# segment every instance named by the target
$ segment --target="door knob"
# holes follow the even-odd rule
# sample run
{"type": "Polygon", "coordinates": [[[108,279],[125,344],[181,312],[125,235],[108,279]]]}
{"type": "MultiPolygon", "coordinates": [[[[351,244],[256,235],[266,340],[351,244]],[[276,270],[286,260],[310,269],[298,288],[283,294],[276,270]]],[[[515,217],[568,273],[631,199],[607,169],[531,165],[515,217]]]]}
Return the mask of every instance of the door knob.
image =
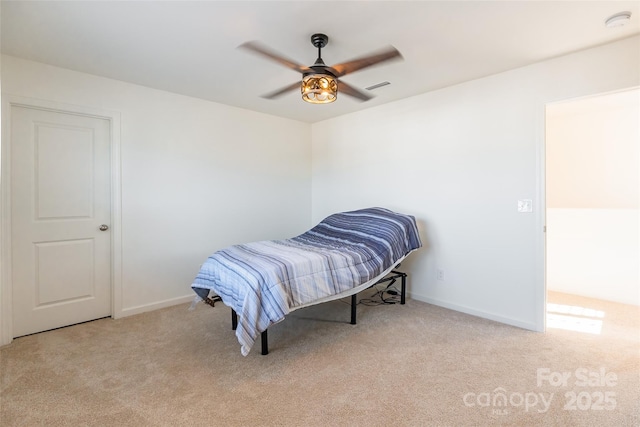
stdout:
{"type": "Polygon", "coordinates": [[[100,231],[105,231],[109,229],[109,226],[105,224],[102,224],[99,228],[100,231]]]}

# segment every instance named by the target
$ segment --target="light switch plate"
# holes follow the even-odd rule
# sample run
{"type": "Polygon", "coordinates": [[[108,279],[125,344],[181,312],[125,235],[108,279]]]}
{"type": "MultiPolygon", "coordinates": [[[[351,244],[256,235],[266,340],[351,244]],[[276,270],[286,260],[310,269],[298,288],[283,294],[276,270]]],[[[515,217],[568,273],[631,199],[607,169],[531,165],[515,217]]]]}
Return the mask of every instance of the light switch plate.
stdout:
{"type": "Polygon", "coordinates": [[[523,213],[528,213],[532,212],[532,200],[530,199],[520,199],[522,200],[518,200],[518,212],[523,213]]]}

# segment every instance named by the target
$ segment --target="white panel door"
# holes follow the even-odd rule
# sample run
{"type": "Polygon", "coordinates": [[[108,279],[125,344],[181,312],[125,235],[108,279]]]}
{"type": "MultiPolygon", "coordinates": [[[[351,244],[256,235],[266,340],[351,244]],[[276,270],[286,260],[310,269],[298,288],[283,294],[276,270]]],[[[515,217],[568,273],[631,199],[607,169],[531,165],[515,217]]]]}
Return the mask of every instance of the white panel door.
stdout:
{"type": "Polygon", "coordinates": [[[17,106],[11,106],[11,242],[13,301],[13,335],[16,337],[111,315],[111,307],[110,206],[110,124],[108,120],[75,114],[17,106]]]}

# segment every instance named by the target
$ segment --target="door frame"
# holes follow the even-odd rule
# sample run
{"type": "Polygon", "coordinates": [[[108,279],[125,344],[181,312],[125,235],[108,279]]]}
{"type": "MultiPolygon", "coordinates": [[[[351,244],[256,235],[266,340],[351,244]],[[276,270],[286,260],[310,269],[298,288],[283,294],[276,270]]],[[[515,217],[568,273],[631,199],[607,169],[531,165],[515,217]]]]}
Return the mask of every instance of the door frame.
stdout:
{"type": "Polygon", "coordinates": [[[11,130],[12,108],[21,107],[83,116],[107,120],[110,128],[111,222],[111,317],[116,318],[121,317],[122,309],[122,250],[121,227],[121,171],[120,116],[119,112],[19,96],[2,94],[2,127],[0,159],[0,346],[10,344],[13,339],[13,311],[11,257],[11,184],[11,130]]]}
{"type": "Polygon", "coordinates": [[[536,144],[536,169],[535,192],[539,207],[534,209],[535,215],[535,274],[534,279],[537,284],[534,297],[535,311],[535,332],[546,332],[546,315],[547,297],[546,274],[546,108],[549,103],[543,103],[541,107],[536,109],[537,134],[535,138],[536,144]]]}
{"type": "Polygon", "coordinates": [[[536,258],[535,262],[536,268],[535,280],[537,284],[535,298],[536,332],[546,332],[547,282],[547,268],[546,215],[547,211],[546,202],[546,127],[547,107],[556,104],[618,93],[633,90],[639,90],[640,86],[632,86],[613,90],[582,95],[546,102],[538,109],[537,128],[539,133],[536,138],[536,195],[539,201],[539,208],[536,212],[536,230],[542,232],[536,234],[535,244],[536,252],[536,258]]]}

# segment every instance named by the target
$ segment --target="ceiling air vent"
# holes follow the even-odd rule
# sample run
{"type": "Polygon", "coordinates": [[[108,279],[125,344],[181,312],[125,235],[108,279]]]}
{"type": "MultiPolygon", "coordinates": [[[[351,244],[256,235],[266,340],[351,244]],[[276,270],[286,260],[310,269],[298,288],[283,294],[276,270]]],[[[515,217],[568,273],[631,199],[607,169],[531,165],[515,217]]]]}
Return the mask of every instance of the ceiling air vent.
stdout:
{"type": "Polygon", "coordinates": [[[364,88],[367,90],[372,90],[388,85],[390,85],[390,82],[386,81],[364,88]]]}

